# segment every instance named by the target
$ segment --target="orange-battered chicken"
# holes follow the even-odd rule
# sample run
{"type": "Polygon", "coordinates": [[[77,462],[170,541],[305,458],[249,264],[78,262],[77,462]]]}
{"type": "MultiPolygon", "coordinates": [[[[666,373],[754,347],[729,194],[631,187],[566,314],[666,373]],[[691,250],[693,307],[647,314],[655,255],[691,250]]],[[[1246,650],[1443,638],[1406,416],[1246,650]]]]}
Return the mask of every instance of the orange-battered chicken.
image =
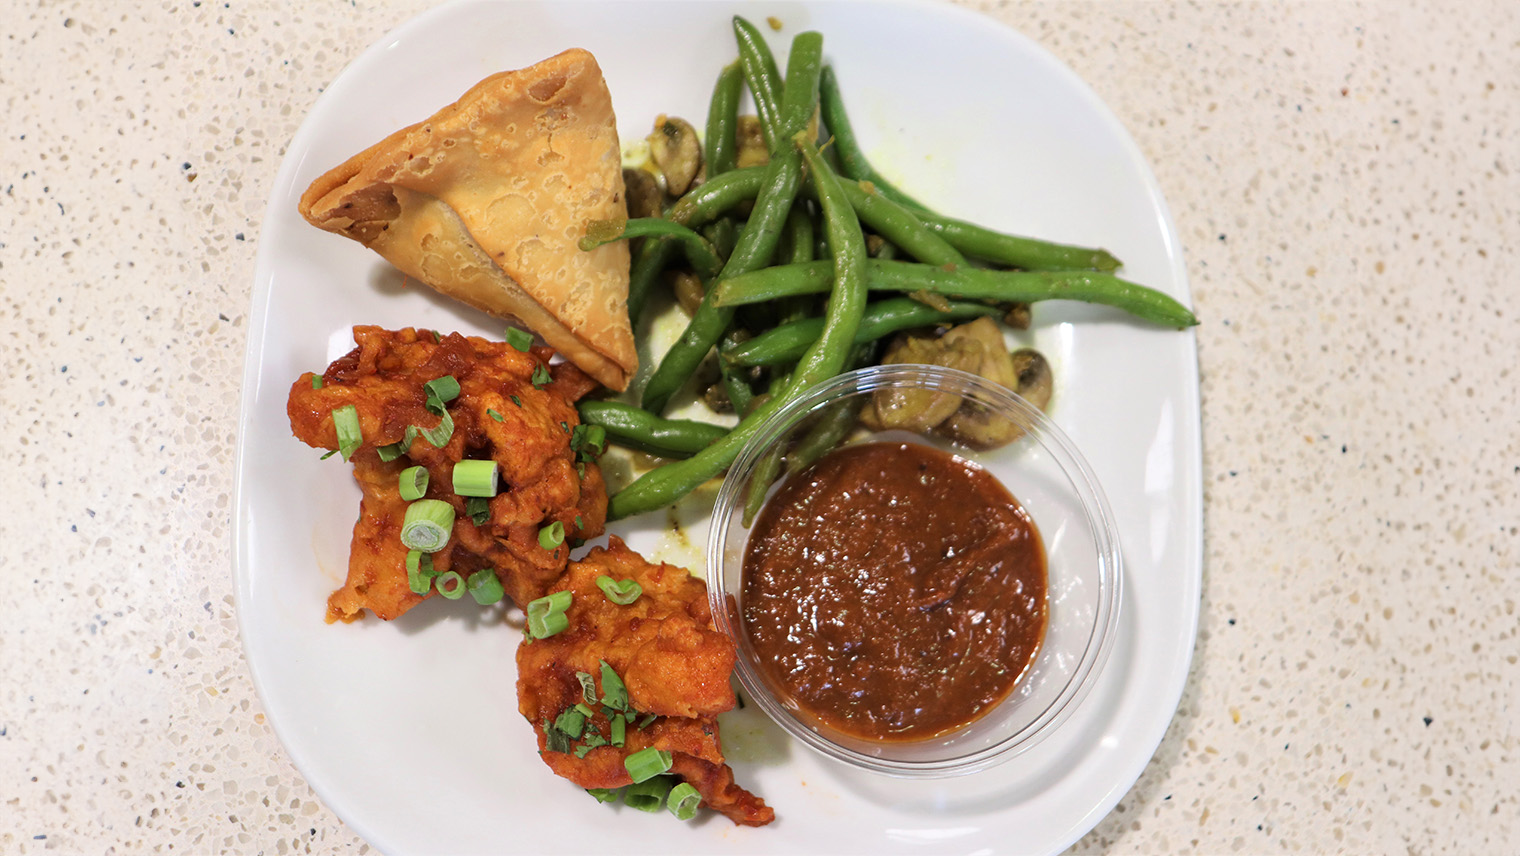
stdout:
{"type": "Polygon", "coordinates": [[[774,820],[774,812],[759,798],[736,785],[721,752],[716,715],[735,706],[735,696],[728,680],[736,657],[733,642],[713,628],[705,585],[683,569],[669,564],[650,564],[613,536],[607,548],[594,549],[582,561],[573,563],[550,592],[571,591],[567,628],[547,638],[525,640],[517,652],[519,708],[537,732],[541,756],[555,773],[584,788],[617,788],[633,782],[623,763],[626,756],[650,747],[672,753],[670,772],[697,789],[705,806],[726,815],[737,824],[759,826],[774,820]],[[572,739],[555,726],[563,714],[586,702],[586,690],[577,672],[592,678],[598,700],[579,734],[572,739]],[[623,606],[612,601],[596,583],[603,575],[616,584],[630,579],[642,587],[637,599],[623,606]],[[619,677],[626,690],[626,706],[608,705],[603,663],[619,677]],[[618,733],[612,719],[623,717],[621,747],[608,737],[618,733]]]}
{"type": "Polygon", "coordinates": [[[317,448],[339,448],[332,412],[350,403],[356,408],[362,441],[350,457],[363,497],[353,535],[347,584],[329,598],[327,620],[355,620],[367,609],[387,621],[402,614],[426,597],[411,591],[400,532],[408,502],[399,496],[399,472],[416,464],[428,468],[427,498],[446,500],[456,508],[455,524],[446,547],[430,556],[439,574],[454,570],[462,576],[492,567],[508,595],[521,605],[543,594],[565,569],[573,539],[593,538],[603,531],[607,498],[598,466],[571,446],[572,435],[579,422],[574,401],[598,385],[570,364],[547,365],[553,351],[543,347],[521,352],[509,343],[408,328],[396,332],[363,325],[353,329],[357,348],[333,363],[320,377],[306,373],[292,385],[287,410],[295,437],[317,448]],[[500,466],[500,489],[477,526],[452,484],[453,464],[464,459],[491,459],[500,466]],[[443,421],[435,402],[430,409],[425,383],[450,375],[459,383],[459,395],[445,405],[454,430],[440,448],[418,435],[400,457],[385,462],[379,449],[403,442],[410,426],[431,430],[443,421]],[[550,549],[540,545],[539,530],[557,521],[564,526],[564,543],[550,549]]]}

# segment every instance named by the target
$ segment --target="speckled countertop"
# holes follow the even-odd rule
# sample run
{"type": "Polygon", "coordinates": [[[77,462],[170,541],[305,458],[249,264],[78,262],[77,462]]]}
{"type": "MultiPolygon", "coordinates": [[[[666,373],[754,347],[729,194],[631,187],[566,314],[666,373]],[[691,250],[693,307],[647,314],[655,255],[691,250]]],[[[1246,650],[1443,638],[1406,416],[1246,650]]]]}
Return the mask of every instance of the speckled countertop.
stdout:
{"type": "MultiPolygon", "coordinates": [[[[1520,314],[1520,6],[1493,0],[1459,3],[979,3],[1068,62],[1117,113],[1152,162],[1180,229],[1199,313],[1206,493],[1206,564],[1197,654],[1178,714],[1147,771],[1077,852],[1520,853],[1520,396],[1515,368],[1520,314]]],[[[233,605],[229,526],[242,359],[261,216],[284,147],[321,88],[363,47],[429,4],[420,0],[336,2],[0,0],[0,433],[11,445],[0,530],[0,722],[0,853],[363,853],[369,849],[312,794],[270,730],[241,654],[233,605]]]]}

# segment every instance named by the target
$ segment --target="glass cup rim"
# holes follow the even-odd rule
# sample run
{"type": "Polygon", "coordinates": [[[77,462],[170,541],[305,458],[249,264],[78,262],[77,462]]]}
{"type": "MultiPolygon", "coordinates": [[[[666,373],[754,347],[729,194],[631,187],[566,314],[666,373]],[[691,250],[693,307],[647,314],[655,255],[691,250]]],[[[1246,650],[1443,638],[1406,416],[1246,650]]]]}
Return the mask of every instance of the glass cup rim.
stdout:
{"type": "Polygon", "coordinates": [[[738,455],[718,493],[711,516],[706,549],[706,583],[715,627],[740,645],[742,630],[731,617],[723,581],[728,522],[741,504],[744,484],[761,456],[800,421],[842,395],[861,394],[905,382],[954,394],[978,396],[984,403],[1006,408],[1026,420],[1032,437],[1049,450],[1070,481],[1093,536],[1099,588],[1093,623],[1076,668],[1057,696],[1035,720],[990,746],[955,758],[920,761],[877,757],[840,745],[802,723],[775,698],[754,665],[741,653],[735,667],[743,690],[778,726],[816,752],[852,766],[900,778],[941,778],[977,772],[1018,755],[1054,732],[1089,693],[1114,647],[1123,582],[1122,561],[1118,533],[1109,504],[1091,468],[1069,437],[1042,411],[1002,385],[961,370],[923,364],[875,365],[843,373],[818,384],[768,417],[738,455]]]}

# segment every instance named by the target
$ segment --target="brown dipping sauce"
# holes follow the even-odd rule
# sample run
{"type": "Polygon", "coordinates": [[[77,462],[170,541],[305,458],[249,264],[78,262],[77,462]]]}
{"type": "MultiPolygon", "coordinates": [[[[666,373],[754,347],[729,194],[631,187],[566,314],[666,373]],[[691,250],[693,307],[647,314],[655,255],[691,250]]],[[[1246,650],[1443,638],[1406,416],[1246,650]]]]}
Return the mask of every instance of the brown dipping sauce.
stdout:
{"type": "Polygon", "coordinates": [[[838,449],[786,483],[770,498],[751,531],[744,562],[744,622],[762,670],[807,714],[841,732],[867,740],[919,741],[952,731],[982,716],[1011,691],[1039,649],[1047,622],[1045,553],[1038,531],[1018,501],[992,475],[967,460],[918,444],[871,442],[838,449]]]}

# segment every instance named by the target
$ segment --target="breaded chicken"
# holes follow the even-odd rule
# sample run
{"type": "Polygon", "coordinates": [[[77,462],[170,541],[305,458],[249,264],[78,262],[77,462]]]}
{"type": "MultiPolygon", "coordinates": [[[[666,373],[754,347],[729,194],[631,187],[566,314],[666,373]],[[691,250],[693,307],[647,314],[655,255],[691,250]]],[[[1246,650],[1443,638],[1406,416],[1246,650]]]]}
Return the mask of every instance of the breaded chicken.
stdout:
{"type": "Polygon", "coordinates": [[[716,715],[733,707],[736,699],[729,681],[736,655],[732,641],[714,629],[704,583],[678,566],[648,563],[613,536],[607,548],[594,549],[581,561],[573,563],[550,592],[571,591],[567,629],[545,639],[526,639],[517,653],[519,709],[537,733],[541,757],[557,774],[584,788],[616,788],[632,783],[623,759],[649,746],[672,754],[671,772],[697,788],[705,806],[726,815],[737,824],[759,826],[774,820],[774,813],[762,800],[736,785],[721,753],[716,715]],[[602,703],[587,705],[593,711],[581,736],[569,738],[555,726],[562,714],[587,700],[580,673],[589,676],[602,703]],[[604,576],[616,583],[631,579],[642,588],[637,599],[623,606],[613,602],[596,583],[604,576]],[[604,702],[609,688],[603,677],[603,663],[615,673],[626,688],[627,713],[604,702]],[[607,740],[619,715],[625,720],[625,735],[620,747],[607,740]]]}
{"type": "Polygon", "coordinates": [[[394,332],[363,325],[354,329],[356,349],[333,363],[322,375],[303,374],[292,386],[287,410],[295,437],[317,448],[338,448],[332,412],[347,404],[356,408],[363,441],[350,458],[364,497],[354,531],[347,584],[328,599],[328,620],[354,621],[366,609],[387,620],[401,615],[425,597],[411,592],[399,533],[408,502],[400,498],[397,476],[406,467],[422,464],[430,474],[426,497],[453,504],[457,516],[448,545],[430,557],[438,574],[454,570],[463,575],[493,567],[508,595],[521,605],[543,594],[566,568],[572,540],[596,537],[603,531],[607,496],[596,462],[580,458],[570,442],[579,420],[573,401],[597,385],[569,363],[548,366],[552,352],[543,347],[521,352],[508,343],[409,328],[394,332]],[[500,492],[488,501],[489,515],[477,526],[452,484],[453,465],[463,459],[491,459],[500,466],[500,492]],[[403,441],[412,425],[425,430],[441,424],[436,402],[430,408],[425,383],[450,375],[460,384],[458,396],[444,405],[454,428],[446,443],[435,448],[425,436],[416,436],[402,456],[386,463],[377,450],[403,441]],[[564,525],[565,543],[549,549],[539,544],[538,530],[557,521],[564,525]]]}

